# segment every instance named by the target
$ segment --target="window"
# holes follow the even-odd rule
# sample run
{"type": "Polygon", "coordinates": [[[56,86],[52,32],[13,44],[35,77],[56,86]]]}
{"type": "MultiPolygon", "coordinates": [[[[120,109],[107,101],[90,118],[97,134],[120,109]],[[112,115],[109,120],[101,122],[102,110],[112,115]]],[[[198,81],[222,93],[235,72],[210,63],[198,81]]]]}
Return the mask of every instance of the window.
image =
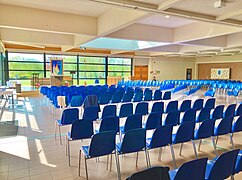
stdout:
{"type": "Polygon", "coordinates": [[[131,75],[131,58],[108,58],[108,76],[113,77],[117,77],[119,76],[123,78],[129,78],[131,75]]]}
{"type": "Polygon", "coordinates": [[[96,79],[100,80],[99,81],[99,84],[105,84],[106,74],[106,69],[105,71],[106,65],[106,61],[105,57],[86,57],[80,56],[79,59],[79,83],[80,85],[87,84],[94,84],[96,79]]]}
{"type": "Polygon", "coordinates": [[[30,86],[31,84],[32,73],[39,73],[39,77],[41,78],[44,77],[44,61],[43,54],[20,53],[19,53],[10,53],[8,54],[8,58],[9,64],[8,62],[9,68],[9,79],[12,80],[20,80],[22,85],[25,86],[30,86]]]}

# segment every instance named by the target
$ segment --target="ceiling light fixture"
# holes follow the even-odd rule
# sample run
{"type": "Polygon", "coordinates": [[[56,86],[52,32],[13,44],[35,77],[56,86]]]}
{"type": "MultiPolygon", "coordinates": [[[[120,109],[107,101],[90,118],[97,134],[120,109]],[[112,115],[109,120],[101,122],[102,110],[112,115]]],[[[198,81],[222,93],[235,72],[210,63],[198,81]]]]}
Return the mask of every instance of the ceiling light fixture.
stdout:
{"type": "Polygon", "coordinates": [[[166,15],[165,18],[167,18],[167,19],[171,17],[168,15],[166,15]]]}

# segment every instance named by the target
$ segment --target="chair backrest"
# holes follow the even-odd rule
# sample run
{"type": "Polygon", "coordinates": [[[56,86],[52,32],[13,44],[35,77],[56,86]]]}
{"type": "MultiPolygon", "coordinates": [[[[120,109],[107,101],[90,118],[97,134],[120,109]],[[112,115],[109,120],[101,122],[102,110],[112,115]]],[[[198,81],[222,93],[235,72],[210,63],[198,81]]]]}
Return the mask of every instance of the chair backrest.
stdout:
{"type": "Polygon", "coordinates": [[[171,91],[166,91],[164,94],[162,99],[165,100],[170,100],[171,98],[171,91]]]}
{"type": "Polygon", "coordinates": [[[146,130],[144,129],[132,129],[134,130],[130,130],[125,133],[121,146],[120,151],[121,154],[137,152],[143,150],[146,146],[146,130]]]}
{"type": "Polygon", "coordinates": [[[191,109],[187,110],[184,114],[183,119],[182,117],[181,122],[181,123],[190,122],[191,121],[195,121],[196,117],[196,110],[194,109],[191,109]]]}
{"type": "Polygon", "coordinates": [[[170,180],[168,172],[169,171],[169,167],[160,167],[156,166],[158,167],[152,167],[139,172],[137,172],[133,174],[125,180],[145,180],[149,179],[156,180],[170,180]]]}
{"type": "Polygon", "coordinates": [[[237,116],[238,116],[242,115],[242,102],[237,108],[235,114],[237,116]]]}
{"type": "Polygon", "coordinates": [[[119,132],[119,117],[115,116],[111,117],[113,116],[108,116],[110,117],[106,117],[102,119],[100,127],[99,132],[110,131],[115,131],[116,133],[119,132]]]}
{"type": "Polygon", "coordinates": [[[167,106],[166,109],[166,113],[168,113],[172,111],[177,111],[178,109],[178,101],[176,100],[174,101],[170,101],[167,106]]]}
{"type": "Polygon", "coordinates": [[[203,139],[213,136],[215,121],[215,119],[206,119],[208,120],[204,120],[199,127],[195,132],[194,137],[194,139],[198,140],[199,139],[203,139]]]}
{"type": "Polygon", "coordinates": [[[108,92],[106,93],[101,95],[99,99],[99,104],[104,105],[104,104],[108,104],[110,101],[112,97],[112,93],[108,92]]]}
{"type": "Polygon", "coordinates": [[[91,119],[93,121],[98,119],[98,112],[99,108],[96,106],[90,106],[92,107],[88,107],[84,109],[83,118],[84,119],[91,119]]]}
{"type": "Polygon", "coordinates": [[[138,102],[142,101],[143,97],[143,91],[136,91],[134,95],[133,102],[138,102]]]}
{"type": "Polygon", "coordinates": [[[234,171],[236,159],[239,151],[239,149],[234,150],[230,151],[224,153],[218,157],[218,158],[215,162],[212,168],[211,169],[210,173],[207,175],[206,173],[206,179],[225,179],[232,175],[234,171]]]}
{"type": "Polygon", "coordinates": [[[182,180],[187,179],[200,180],[204,180],[205,178],[205,176],[206,166],[208,158],[200,158],[202,159],[198,159],[187,162],[182,164],[180,168],[178,168],[178,170],[174,178],[174,180],[182,180]]]}
{"type": "Polygon", "coordinates": [[[186,122],[188,123],[184,123],[180,125],[175,135],[173,140],[173,144],[181,143],[183,142],[187,142],[193,139],[194,138],[194,134],[195,122],[186,122]]]}
{"type": "Polygon", "coordinates": [[[116,105],[108,105],[104,107],[102,113],[102,119],[106,117],[112,116],[116,116],[117,115],[116,110],[116,105]]]}
{"type": "Polygon", "coordinates": [[[231,130],[233,119],[233,117],[231,116],[226,116],[228,117],[224,117],[220,122],[214,132],[214,134],[215,136],[228,134],[232,131],[231,130]]]}
{"type": "Polygon", "coordinates": [[[206,107],[202,109],[200,110],[202,111],[200,111],[196,120],[196,122],[201,122],[205,120],[210,119],[210,116],[211,108],[206,107]]]}
{"type": "Polygon", "coordinates": [[[112,95],[111,103],[120,103],[122,99],[124,93],[122,92],[116,92],[118,93],[114,93],[113,97],[112,95]]]}
{"type": "Polygon", "coordinates": [[[83,100],[82,96],[77,95],[73,95],[75,96],[72,96],[70,104],[71,107],[80,107],[82,105],[83,101],[83,100]]]}
{"type": "Polygon", "coordinates": [[[131,102],[131,101],[133,97],[133,91],[128,92],[124,93],[123,97],[121,101],[122,102],[131,102]]]}
{"type": "MultiPolygon", "coordinates": [[[[87,95],[89,96],[85,96],[87,97],[85,98],[83,103],[84,109],[88,107],[95,106],[99,107],[98,101],[98,97],[95,95],[87,95]]],[[[100,108],[99,109],[100,111],[100,108]]]]}
{"type": "Polygon", "coordinates": [[[224,117],[230,116],[234,116],[236,105],[237,104],[230,104],[226,109],[224,113],[224,117]]]}
{"type": "Polygon", "coordinates": [[[135,114],[139,114],[144,115],[148,114],[148,105],[150,105],[146,102],[141,102],[137,104],[135,110],[135,114]]]}
{"type": "Polygon", "coordinates": [[[163,113],[164,111],[164,102],[155,102],[152,107],[151,113],[152,112],[158,112],[163,113]]]}
{"type": "Polygon", "coordinates": [[[148,117],[145,125],[145,129],[148,130],[155,129],[159,127],[160,126],[161,126],[162,119],[161,121],[162,114],[158,112],[154,112],[156,113],[150,113],[148,117]]]}
{"type": "Polygon", "coordinates": [[[127,104],[122,104],[120,108],[119,116],[120,118],[123,117],[128,117],[128,116],[133,114],[133,104],[131,103],[125,103],[127,104]]]}
{"type": "Polygon", "coordinates": [[[224,105],[220,105],[216,106],[212,114],[212,118],[219,119],[223,117],[223,115],[224,105]]]}
{"type": "Polygon", "coordinates": [[[203,108],[204,99],[199,99],[195,100],[195,101],[192,107],[193,109],[200,110],[203,108]]]}
{"type": "Polygon", "coordinates": [[[152,90],[146,90],[144,94],[144,101],[151,101],[152,99],[152,90]]]}
{"type": "Polygon", "coordinates": [[[209,98],[206,102],[204,106],[205,107],[209,108],[214,109],[215,105],[215,100],[217,99],[213,98],[209,98]]]}
{"type": "Polygon", "coordinates": [[[191,100],[184,100],[181,105],[179,110],[180,112],[184,112],[190,109],[191,109],[191,100]]]}
{"type": "Polygon", "coordinates": [[[166,146],[172,143],[172,130],[173,126],[167,125],[165,126],[161,126],[156,129],[153,134],[149,145],[149,149],[157,148],[166,146]]]}
{"type": "Polygon", "coordinates": [[[97,157],[110,154],[115,150],[116,146],[116,132],[112,131],[104,131],[106,132],[101,132],[96,134],[92,137],[89,150],[89,154],[90,158],[97,157]]]}
{"type": "Polygon", "coordinates": [[[166,117],[163,125],[175,125],[179,124],[180,116],[180,112],[178,111],[171,111],[173,112],[169,112],[166,117]]]}
{"type": "Polygon", "coordinates": [[[67,108],[69,109],[65,109],[62,114],[61,119],[61,124],[63,125],[67,125],[72,124],[72,122],[79,119],[79,109],[77,108],[67,108]]]}
{"type": "Polygon", "coordinates": [[[242,115],[240,116],[239,117],[234,123],[232,127],[232,132],[238,132],[242,131],[242,115]]]}
{"type": "Polygon", "coordinates": [[[82,120],[77,120],[73,121],[71,129],[71,133],[70,138],[71,136],[72,140],[76,140],[81,139],[91,138],[91,137],[93,134],[93,122],[91,120],[87,119],[80,119],[82,120]]]}
{"type": "Polygon", "coordinates": [[[125,132],[132,129],[142,128],[142,115],[140,114],[133,114],[129,116],[128,116],[125,122],[124,128],[124,132],[125,132]]]}
{"type": "Polygon", "coordinates": [[[155,90],[154,94],[154,98],[152,99],[157,100],[161,100],[162,98],[162,94],[161,90],[155,90]]]}

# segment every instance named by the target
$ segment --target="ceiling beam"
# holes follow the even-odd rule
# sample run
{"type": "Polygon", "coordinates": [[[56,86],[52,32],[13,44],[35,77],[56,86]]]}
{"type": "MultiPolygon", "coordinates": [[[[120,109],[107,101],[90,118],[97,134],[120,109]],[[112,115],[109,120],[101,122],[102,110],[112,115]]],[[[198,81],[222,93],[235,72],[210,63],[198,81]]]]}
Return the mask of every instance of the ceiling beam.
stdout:
{"type": "Polygon", "coordinates": [[[158,10],[163,11],[172,7],[177,3],[178,3],[183,0],[167,0],[158,5],[158,10]]]}
{"type": "Polygon", "coordinates": [[[216,20],[220,21],[223,20],[231,18],[235,16],[238,16],[242,14],[242,10],[238,10],[236,11],[235,11],[227,13],[221,15],[216,17],[216,20]]]}

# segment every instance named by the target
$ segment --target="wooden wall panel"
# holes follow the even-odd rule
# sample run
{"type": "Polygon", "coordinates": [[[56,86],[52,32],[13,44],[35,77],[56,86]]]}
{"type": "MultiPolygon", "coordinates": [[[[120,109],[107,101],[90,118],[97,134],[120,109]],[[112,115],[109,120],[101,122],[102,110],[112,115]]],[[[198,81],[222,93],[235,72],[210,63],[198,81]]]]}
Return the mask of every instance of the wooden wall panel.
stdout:
{"type": "Polygon", "coordinates": [[[235,80],[242,80],[242,62],[238,62],[234,63],[212,63],[202,64],[198,64],[198,79],[210,79],[211,75],[211,69],[214,68],[229,68],[231,69],[230,74],[230,79],[235,80]]]}

